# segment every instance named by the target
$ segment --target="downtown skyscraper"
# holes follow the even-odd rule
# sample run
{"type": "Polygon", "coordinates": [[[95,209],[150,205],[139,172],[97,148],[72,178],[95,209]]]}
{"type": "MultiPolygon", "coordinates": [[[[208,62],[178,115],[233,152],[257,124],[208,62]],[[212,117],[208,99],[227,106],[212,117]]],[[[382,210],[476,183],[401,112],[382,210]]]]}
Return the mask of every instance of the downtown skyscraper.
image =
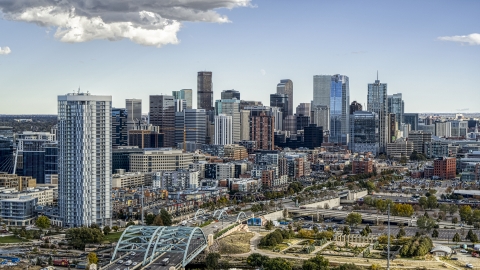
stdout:
{"type": "Polygon", "coordinates": [[[200,71],[202,72],[198,72],[197,79],[197,108],[200,109],[204,109],[207,111],[212,111],[214,110],[213,105],[213,91],[212,72],[204,71],[200,71]]]}
{"type": "Polygon", "coordinates": [[[179,99],[187,101],[186,102],[186,109],[192,109],[192,89],[182,89],[178,91],[172,91],[172,95],[173,95],[175,99],[179,99]]]}
{"type": "Polygon", "coordinates": [[[140,99],[126,99],[126,108],[125,106],[127,113],[127,133],[129,129],[130,130],[134,129],[140,125],[142,120],[142,100],[140,99]]]}
{"type": "Polygon", "coordinates": [[[388,117],[387,88],[387,83],[380,83],[380,80],[378,80],[378,74],[377,79],[374,83],[368,84],[367,107],[367,111],[376,113],[378,116],[379,125],[378,123],[379,133],[379,143],[380,153],[385,153],[387,144],[389,140],[388,137],[388,117]]]}
{"type": "Polygon", "coordinates": [[[111,122],[111,116],[112,100],[111,96],[95,96],[88,93],[73,93],[65,95],[58,96],[58,162],[59,184],[59,201],[60,215],[63,221],[63,226],[70,227],[88,226],[95,224],[102,226],[111,226],[112,213],[111,196],[112,179],[111,172],[112,145],[111,122]]]}
{"type": "Polygon", "coordinates": [[[277,94],[283,94],[288,96],[288,112],[284,113],[284,118],[288,115],[293,115],[293,82],[289,79],[283,79],[277,85],[277,94]]]}
{"type": "Polygon", "coordinates": [[[175,147],[175,104],[173,96],[163,95],[150,95],[150,104],[149,119],[150,123],[154,126],[159,126],[160,133],[164,133],[164,147],[175,147]]]}
{"type": "MultiPolygon", "coordinates": [[[[349,82],[348,76],[338,74],[334,75],[315,75],[313,79],[313,91],[312,112],[318,111],[323,112],[323,116],[329,115],[329,142],[338,143],[345,145],[347,145],[349,140],[349,107],[350,103],[349,82]]],[[[317,116],[312,115],[313,122],[319,126],[321,126],[314,121],[318,118],[318,122],[325,122],[317,116]]],[[[328,129],[324,126],[323,126],[324,130],[328,129]]]]}

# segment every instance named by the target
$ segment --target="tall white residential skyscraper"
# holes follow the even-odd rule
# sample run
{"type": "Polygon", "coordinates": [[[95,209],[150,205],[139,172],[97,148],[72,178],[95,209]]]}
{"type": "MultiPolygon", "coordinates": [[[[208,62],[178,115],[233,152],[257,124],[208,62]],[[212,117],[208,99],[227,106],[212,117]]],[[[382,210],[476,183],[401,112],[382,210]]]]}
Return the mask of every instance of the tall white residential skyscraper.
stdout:
{"type": "MultiPolygon", "coordinates": [[[[349,80],[348,76],[338,74],[334,75],[314,75],[313,82],[314,87],[313,92],[313,97],[312,108],[319,106],[328,106],[328,110],[330,115],[329,140],[331,142],[347,145],[349,140],[349,107],[350,103],[349,86],[349,80]]],[[[312,118],[316,118],[313,114],[312,118]]]]}
{"type": "Polygon", "coordinates": [[[232,116],[227,115],[223,114],[220,114],[216,116],[214,121],[215,125],[215,129],[214,144],[217,145],[226,145],[233,144],[233,132],[232,134],[233,125],[232,116]]]}
{"type": "Polygon", "coordinates": [[[386,83],[380,83],[377,75],[377,80],[372,84],[368,84],[367,109],[367,111],[374,112],[378,115],[378,119],[379,123],[378,127],[379,129],[379,151],[385,153],[387,144],[389,142],[388,121],[387,85],[386,83]]]}
{"type": "Polygon", "coordinates": [[[60,214],[64,226],[69,227],[89,226],[95,224],[102,226],[111,225],[112,214],[111,195],[111,160],[112,156],[111,133],[111,106],[112,100],[111,96],[97,96],[86,93],[72,93],[65,95],[58,96],[58,150],[59,200],[60,214]]]}

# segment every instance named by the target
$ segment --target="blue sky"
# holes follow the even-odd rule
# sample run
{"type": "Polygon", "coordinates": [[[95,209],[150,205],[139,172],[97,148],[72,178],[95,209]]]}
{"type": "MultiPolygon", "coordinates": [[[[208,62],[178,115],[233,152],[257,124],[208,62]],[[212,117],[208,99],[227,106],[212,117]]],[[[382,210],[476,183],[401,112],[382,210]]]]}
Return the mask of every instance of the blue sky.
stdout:
{"type": "MultiPolygon", "coordinates": [[[[148,96],[152,94],[170,94],[173,89],[192,88],[196,99],[196,72],[206,70],[213,72],[215,99],[219,99],[221,90],[234,89],[241,91],[242,99],[263,101],[267,106],[270,94],[275,92],[280,79],[290,78],[294,84],[294,103],[309,102],[313,96],[313,75],[326,74],[343,74],[349,76],[351,101],[366,102],[367,84],[374,81],[378,69],[381,82],[388,83],[389,94],[403,93],[406,112],[455,112],[468,108],[468,112],[480,112],[480,36],[471,35],[480,32],[480,1],[330,1],[310,0],[300,1],[272,0],[266,1],[252,0],[249,7],[220,8],[201,16],[210,16],[205,23],[186,15],[171,25],[180,27],[161,47],[142,45],[149,42],[127,39],[112,42],[103,38],[101,34],[87,40],[69,40],[67,35],[55,37],[56,28],[50,19],[48,27],[40,26],[17,11],[8,10],[0,5],[4,19],[0,21],[0,64],[0,114],[57,113],[56,96],[81,88],[94,94],[112,95],[114,107],[124,107],[124,98],[141,98],[144,102],[143,112],[147,112],[148,96]],[[226,16],[231,23],[220,23],[226,16]]],[[[105,10],[95,11],[94,16],[107,16],[105,10]]],[[[235,4],[249,0],[228,0],[235,4]]],[[[169,18],[167,8],[161,16],[169,18]]],[[[223,2],[213,0],[203,2],[223,2]]],[[[138,1],[122,0],[133,3],[138,1]]]]}

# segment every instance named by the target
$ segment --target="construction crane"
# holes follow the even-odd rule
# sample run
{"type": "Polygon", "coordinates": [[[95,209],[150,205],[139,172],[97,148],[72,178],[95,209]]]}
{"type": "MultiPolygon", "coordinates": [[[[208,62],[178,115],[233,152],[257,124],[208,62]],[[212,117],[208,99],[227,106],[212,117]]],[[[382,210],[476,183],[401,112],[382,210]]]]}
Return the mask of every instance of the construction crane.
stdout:
{"type": "Polygon", "coordinates": [[[197,128],[186,128],[184,125],[183,129],[181,128],[160,128],[160,132],[167,130],[171,130],[176,131],[178,130],[183,131],[183,151],[186,152],[186,137],[187,131],[197,131],[197,128]]]}

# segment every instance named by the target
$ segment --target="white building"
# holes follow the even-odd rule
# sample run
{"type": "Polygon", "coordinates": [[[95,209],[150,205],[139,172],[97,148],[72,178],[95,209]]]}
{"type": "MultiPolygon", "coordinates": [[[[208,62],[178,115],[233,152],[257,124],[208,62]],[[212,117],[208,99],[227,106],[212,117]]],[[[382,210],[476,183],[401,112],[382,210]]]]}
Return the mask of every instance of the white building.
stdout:
{"type": "Polygon", "coordinates": [[[35,213],[34,211],[37,204],[38,199],[30,196],[21,196],[23,197],[1,200],[0,203],[0,217],[5,224],[9,226],[25,226],[32,225],[35,220],[35,213]]]}
{"type": "Polygon", "coordinates": [[[111,225],[112,212],[111,197],[111,166],[112,162],[111,129],[111,106],[112,100],[111,96],[97,96],[79,92],[58,96],[58,143],[59,200],[60,216],[62,217],[64,226],[71,227],[89,226],[95,224],[102,226],[111,225]]]}
{"type": "Polygon", "coordinates": [[[229,116],[224,114],[220,114],[216,116],[215,117],[215,129],[214,144],[217,145],[226,145],[233,144],[233,127],[232,116],[229,116]]]}
{"type": "Polygon", "coordinates": [[[31,189],[27,191],[21,192],[14,191],[11,189],[6,189],[1,191],[0,194],[0,200],[11,199],[17,199],[21,197],[28,196],[32,197],[33,198],[37,198],[37,204],[46,206],[49,205],[53,205],[54,201],[54,189],[46,188],[38,188],[34,189],[31,189]]]}
{"type": "Polygon", "coordinates": [[[153,186],[157,188],[166,189],[170,191],[179,191],[187,189],[195,189],[199,188],[199,171],[183,170],[179,170],[177,171],[168,171],[158,172],[154,173],[153,178],[153,186]]]}

